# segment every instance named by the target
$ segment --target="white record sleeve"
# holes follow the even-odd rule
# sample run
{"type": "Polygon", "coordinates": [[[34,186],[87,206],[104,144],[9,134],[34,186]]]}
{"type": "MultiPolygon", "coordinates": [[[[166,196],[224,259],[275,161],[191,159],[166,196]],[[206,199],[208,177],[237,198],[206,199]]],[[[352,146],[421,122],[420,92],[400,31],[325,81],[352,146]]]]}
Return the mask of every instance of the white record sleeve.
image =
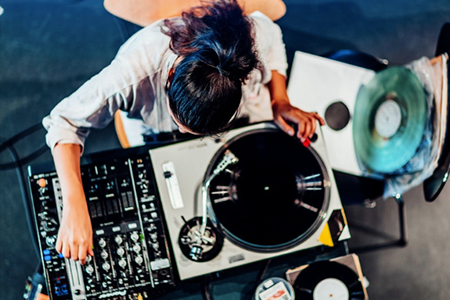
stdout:
{"type": "Polygon", "coordinates": [[[363,168],[359,165],[355,151],[353,138],[352,119],[356,100],[358,92],[361,86],[369,81],[375,75],[374,71],[303,52],[297,51],[295,54],[289,81],[288,86],[288,94],[292,105],[306,111],[315,111],[323,118],[328,107],[332,104],[338,102],[344,103],[350,114],[350,119],[347,125],[340,130],[335,130],[327,126],[323,126],[322,129],[330,163],[332,169],[359,176],[371,176],[368,174],[364,174],[363,168]]]}

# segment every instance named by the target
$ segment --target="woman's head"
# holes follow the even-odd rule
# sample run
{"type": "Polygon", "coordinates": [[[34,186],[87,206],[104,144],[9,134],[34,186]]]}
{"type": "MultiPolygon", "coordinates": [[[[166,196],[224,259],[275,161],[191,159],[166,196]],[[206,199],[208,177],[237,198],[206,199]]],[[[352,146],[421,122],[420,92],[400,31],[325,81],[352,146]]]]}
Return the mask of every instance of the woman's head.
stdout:
{"type": "Polygon", "coordinates": [[[241,86],[258,63],[257,55],[254,46],[251,22],[246,18],[238,4],[234,1],[219,1],[212,3],[206,3],[202,6],[183,13],[181,23],[169,20],[165,21],[166,28],[164,32],[171,37],[171,49],[182,58],[177,65],[168,90],[169,104],[172,113],[179,123],[190,129],[190,131],[203,135],[220,133],[227,129],[237,113],[242,95],[241,86]]]}

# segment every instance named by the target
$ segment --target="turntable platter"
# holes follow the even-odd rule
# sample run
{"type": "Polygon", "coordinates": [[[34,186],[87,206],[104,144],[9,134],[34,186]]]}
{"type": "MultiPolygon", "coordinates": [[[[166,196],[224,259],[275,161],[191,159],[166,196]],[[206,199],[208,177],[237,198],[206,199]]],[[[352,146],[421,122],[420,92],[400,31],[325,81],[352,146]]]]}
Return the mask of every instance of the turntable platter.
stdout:
{"type": "Polygon", "coordinates": [[[206,173],[205,180],[214,172],[224,156],[225,151],[230,151],[237,157],[238,162],[229,166],[212,180],[209,186],[209,215],[213,222],[224,235],[232,242],[247,249],[259,252],[272,252],[286,249],[302,242],[315,232],[322,222],[329,203],[329,179],[323,162],[314,150],[310,147],[306,148],[298,140],[287,135],[276,129],[260,129],[247,132],[232,139],[219,150],[214,157],[206,173]]]}

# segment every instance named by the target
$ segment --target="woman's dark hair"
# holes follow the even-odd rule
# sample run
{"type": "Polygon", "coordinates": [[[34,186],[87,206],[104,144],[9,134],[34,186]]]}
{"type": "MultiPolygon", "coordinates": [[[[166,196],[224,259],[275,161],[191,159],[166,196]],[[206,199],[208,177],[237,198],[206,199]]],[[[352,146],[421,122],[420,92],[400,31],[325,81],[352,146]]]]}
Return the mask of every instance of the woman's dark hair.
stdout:
{"type": "Polygon", "coordinates": [[[171,37],[170,50],[183,58],[176,67],[168,92],[170,108],[177,121],[192,131],[201,135],[217,134],[228,129],[230,124],[236,117],[242,95],[242,86],[249,74],[258,64],[257,54],[255,48],[251,21],[243,15],[243,11],[235,0],[222,0],[205,4],[182,13],[181,20],[165,20],[163,32],[171,37]]]}

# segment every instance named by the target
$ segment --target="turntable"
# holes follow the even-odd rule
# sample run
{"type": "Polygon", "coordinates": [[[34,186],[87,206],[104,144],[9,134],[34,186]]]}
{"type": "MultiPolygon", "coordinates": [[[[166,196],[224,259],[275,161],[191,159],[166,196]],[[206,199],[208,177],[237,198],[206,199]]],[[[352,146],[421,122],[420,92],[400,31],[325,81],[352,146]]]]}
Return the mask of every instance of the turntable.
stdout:
{"type": "Polygon", "coordinates": [[[151,157],[176,264],[182,280],[301,250],[324,245],[332,246],[338,241],[347,240],[350,236],[332,172],[328,162],[325,146],[320,128],[317,132],[317,137],[308,148],[298,140],[283,133],[273,123],[262,123],[232,130],[219,139],[201,138],[150,150],[151,157]]]}

